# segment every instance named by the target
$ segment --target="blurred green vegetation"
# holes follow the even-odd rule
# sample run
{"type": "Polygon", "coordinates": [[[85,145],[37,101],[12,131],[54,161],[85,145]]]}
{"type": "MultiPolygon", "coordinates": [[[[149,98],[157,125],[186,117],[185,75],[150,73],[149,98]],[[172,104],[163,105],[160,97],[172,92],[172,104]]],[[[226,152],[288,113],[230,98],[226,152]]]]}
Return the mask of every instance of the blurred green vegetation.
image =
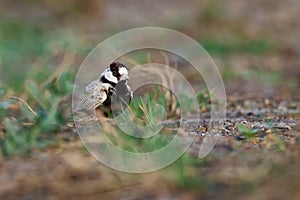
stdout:
{"type": "Polygon", "coordinates": [[[204,48],[209,54],[221,56],[227,56],[228,54],[239,53],[258,54],[262,54],[270,51],[271,47],[271,45],[267,40],[263,38],[259,38],[251,39],[244,36],[235,35],[228,39],[224,38],[220,38],[216,37],[208,38],[203,41],[201,41],[201,43],[204,48]]]}
{"type": "Polygon", "coordinates": [[[187,189],[205,190],[213,186],[212,182],[207,180],[206,176],[205,171],[208,168],[212,165],[212,157],[209,156],[204,159],[202,159],[194,158],[186,154],[182,155],[177,161],[173,162],[175,163],[164,170],[167,174],[171,180],[181,187],[187,189]]]}
{"type": "MultiPolygon", "coordinates": [[[[60,130],[70,119],[70,102],[68,99],[69,94],[72,92],[73,84],[72,85],[73,74],[64,71],[59,77],[55,78],[50,82],[46,84],[43,88],[39,87],[37,82],[33,80],[29,80],[26,87],[26,94],[28,94],[28,98],[26,101],[18,97],[12,96],[7,98],[3,92],[0,101],[0,113],[2,124],[6,134],[0,138],[1,150],[3,156],[9,156],[21,154],[30,154],[31,150],[37,147],[46,147],[54,141],[56,140],[56,136],[60,130]]],[[[5,91],[2,87],[1,91],[5,91]]]]}
{"type": "Polygon", "coordinates": [[[30,68],[31,67],[29,63],[31,61],[35,58],[39,56],[45,55],[46,51],[46,43],[47,37],[44,30],[40,27],[33,25],[22,24],[17,22],[4,19],[0,19],[0,50],[1,78],[5,83],[10,82],[10,87],[20,92],[23,87],[22,86],[30,68]]]}
{"type": "Polygon", "coordinates": [[[0,138],[2,155],[7,156],[30,153],[33,148],[47,146],[54,141],[62,126],[65,126],[70,119],[71,113],[69,96],[72,91],[75,72],[72,68],[73,60],[77,51],[79,42],[74,35],[67,31],[63,33],[56,31],[50,31],[49,28],[32,24],[23,23],[5,18],[0,18],[0,68],[1,80],[0,85],[1,89],[0,94],[0,120],[5,133],[0,138]]]}
{"type": "MultiPolygon", "coordinates": [[[[66,67],[59,65],[64,54],[68,53],[75,54],[83,54],[87,52],[87,47],[86,46],[79,48],[80,44],[80,40],[78,40],[77,36],[67,30],[63,32],[54,29],[52,30],[45,26],[21,22],[6,18],[0,18],[0,69],[1,83],[2,85],[11,89],[20,94],[25,88],[25,80],[35,77],[42,80],[48,77],[59,67],[66,67]]],[[[71,66],[67,66],[67,68],[72,68],[71,66]]]]}

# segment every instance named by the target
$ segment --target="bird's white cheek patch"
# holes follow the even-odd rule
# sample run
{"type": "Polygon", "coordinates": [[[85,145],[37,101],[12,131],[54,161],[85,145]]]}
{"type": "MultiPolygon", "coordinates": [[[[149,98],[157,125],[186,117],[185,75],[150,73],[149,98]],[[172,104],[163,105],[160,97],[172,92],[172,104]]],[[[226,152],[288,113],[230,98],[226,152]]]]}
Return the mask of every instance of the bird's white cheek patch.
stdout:
{"type": "Polygon", "coordinates": [[[109,72],[105,73],[105,78],[111,82],[116,83],[118,82],[117,78],[114,76],[113,76],[112,72],[109,72]]]}
{"type": "Polygon", "coordinates": [[[124,67],[123,67],[119,69],[119,73],[122,75],[128,75],[128,70],[124,67]]]}

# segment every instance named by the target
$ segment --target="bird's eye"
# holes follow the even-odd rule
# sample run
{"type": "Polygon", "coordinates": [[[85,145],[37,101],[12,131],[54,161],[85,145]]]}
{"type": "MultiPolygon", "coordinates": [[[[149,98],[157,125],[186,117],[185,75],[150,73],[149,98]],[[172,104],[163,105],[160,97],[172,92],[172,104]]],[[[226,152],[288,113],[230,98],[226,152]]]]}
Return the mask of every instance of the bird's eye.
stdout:
{"type": "Polygon", "coordinates": [[[114,71],[113,74],[115,76],[118,74],[114,71]]]}

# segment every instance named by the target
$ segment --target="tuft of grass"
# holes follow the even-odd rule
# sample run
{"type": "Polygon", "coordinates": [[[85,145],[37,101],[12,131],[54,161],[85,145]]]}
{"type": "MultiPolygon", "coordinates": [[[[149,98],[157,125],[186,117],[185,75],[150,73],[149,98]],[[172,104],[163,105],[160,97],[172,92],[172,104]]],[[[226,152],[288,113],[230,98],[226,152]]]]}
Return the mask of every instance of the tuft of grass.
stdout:
{"type": "Polygon", "coordinates": [[[270,129],[272,134],[274,134],[274,135],[276,139],[276,141],[275,141],[278,147],[281,151],[285,151],[286,148],[284,143],[280,135],[279,131],[275,128],[274,129],[274,125],[267,119],[264,119],[265,123],[267,124],[270,129]]]}
{"type": "MultiPolygon", "coordinates": [[[[125,150],[132,152],[138,153],[150,152],[161,149],[169,143],[177,133],[179,124],[175,124],[171,129],[159,124],[163,124],[164,120],[172,120],[181,118],[180,117],[181,108],[189,112],[194,112],[196,105],[192,105],[189,97],[181,97],[185,100],[184,105],[180,105],[176,98],[167,98],[169,94],[161,87],[156,87],[153,91],[148,91],[145,95],[141,96],[138,95],[133,98],[128,108],[129,112],[128,111],[129,117],[125,118],[126,123],[134,123],[141,127],[150,126],[150,130],[154,132],[158,130],[158,134],[147,138],[141,138],[132,136],[117,127],[109,125],[106,129],[104,128],[103,131],[108,139],[117,146],[125,150]],[[175,110],[171,105],[176,105],[175,110]],[[176,101],[175,104],[171,101],[176,101]]],[[[207,111],[210,110],[211,105],[209,95],[203,91],[199,91],[197,94],[200,109],[207,111]]],[[[126,131],[134,132],[139,131],[135,128],[126,131]]],[[[104,123],[102,127],[105,127],[104,123]]]]}
{"type": "MultiPolygon", "coordinates": [[[[273,140],[271,141],[267,141],[276,144],[281,151],[283,151],[285,150],[285,146],[283,140],[281,139],[279,131],[276,129],[275,129],[273,124],[265,120],[266,123],[269,129],[269,133],[268,133],[270,137],[264,140],[273,140]]],[[[250,142],[252,138],[256,136],[259,132],[259,129],[251,129],[245,125],[241,124],[242,123],[237,123],[236,125],[238,129],[239,132],[245,136],[248,142],[250,142]]]]}
{"type": "MultiPolygon", "coordinates": [[[[166,91],[164,88],[156,87],[155,90],[144,95],[143,98],[140,96],[136,96],[129,105],[129,109],[131,110],[132,118],[138,118],[143,120],[147,124],[156,122],[157,114],[162,117],[163,113],[154,112],[152,105],[158,104],[167,114],[166,118],[175,119],[180,117],[181,110],[192,113],[195,112],[195,104],[191,103],[193,101],[191,97],[186,96],[183,94],[179,97],[184,101],[181,105],[177,99],[170,91],[166,91]]],[[[211,101],[209,93],[207,90],[199,90],[196,94],[197,103],[201,112],[207,112],[211,110],[211,101]]]]}
{"type": "Polygon", "coordinates": [[[260,131],[257,129],[251,129],[245,125],[241,124],[242,123],[237,123],[236,125],[238,129],[238,131],[244,135],[246,137],[247,141],[249,141],[260,131]]]}

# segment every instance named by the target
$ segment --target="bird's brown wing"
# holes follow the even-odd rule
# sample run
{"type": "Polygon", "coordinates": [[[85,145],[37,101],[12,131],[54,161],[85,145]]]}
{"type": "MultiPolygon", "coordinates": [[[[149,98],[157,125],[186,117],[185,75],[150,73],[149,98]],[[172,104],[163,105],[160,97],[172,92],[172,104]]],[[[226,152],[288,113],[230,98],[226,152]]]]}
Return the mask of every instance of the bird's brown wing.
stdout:
{"type": "Polygon", "coordinates": [[[105,85],[101,82],[98,80],[96,80],[92,82],[85,88],[85,93],[82,97],[77,107],[77,110],[91,110],[96,108],[100,106],[107,98],[107,89],[105,85]]]}

